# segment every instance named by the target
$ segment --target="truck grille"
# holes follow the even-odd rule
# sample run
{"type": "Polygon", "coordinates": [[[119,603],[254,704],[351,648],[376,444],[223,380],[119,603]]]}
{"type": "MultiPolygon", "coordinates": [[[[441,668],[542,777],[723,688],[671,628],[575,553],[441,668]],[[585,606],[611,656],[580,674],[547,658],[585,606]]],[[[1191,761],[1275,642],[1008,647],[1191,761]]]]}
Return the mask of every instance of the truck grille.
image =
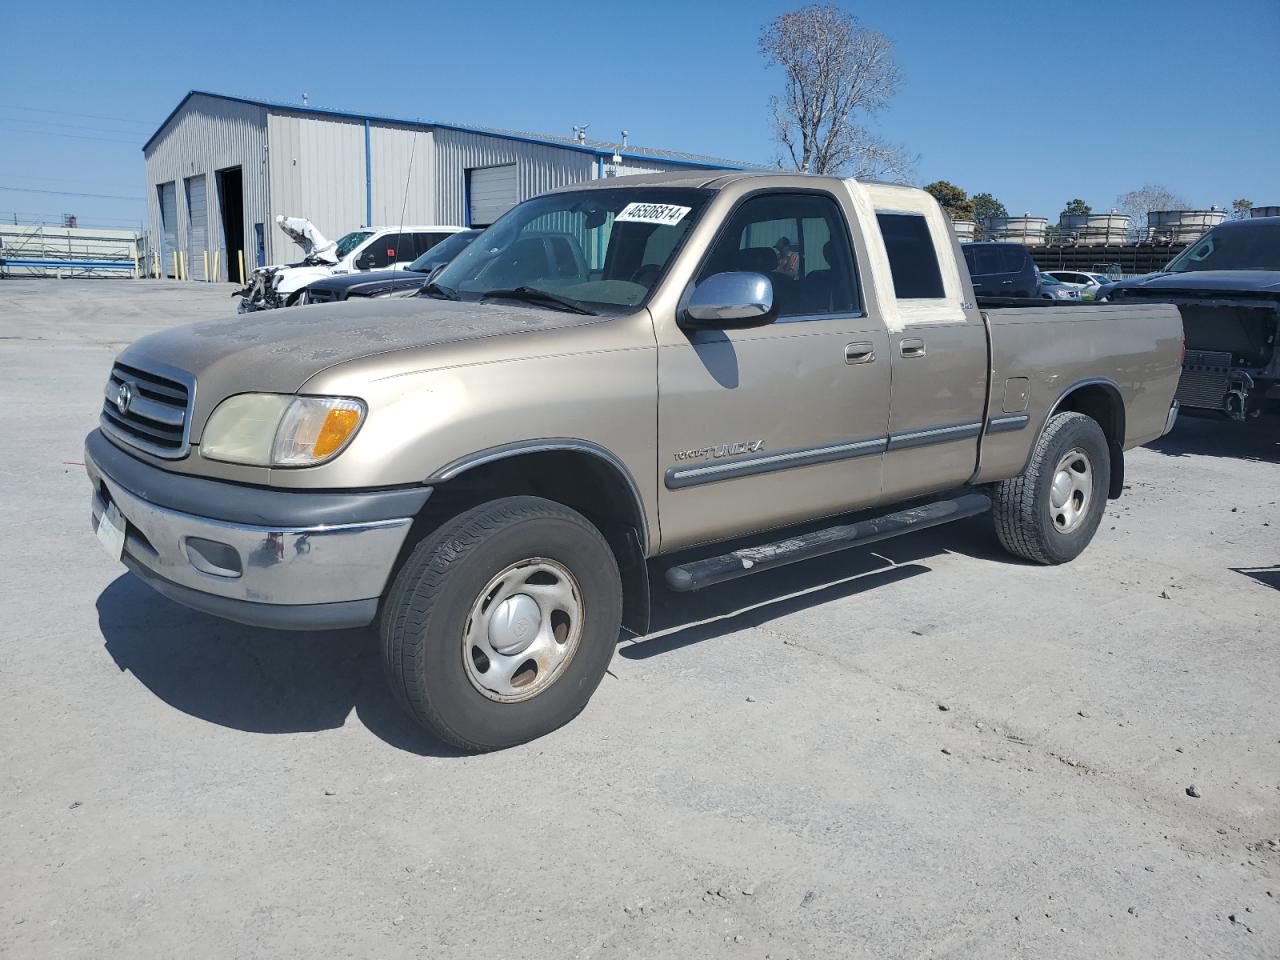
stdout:
{"type": "Polygon", "coordinates": [[[1193,350],[1187,350],[1183,368],[1175,397],[1183,406],[1218,410],[1224,408],[1227,394],[1230,387],[1230,371],[1232,356],[1231,352],[1193,350]]]}
{"type": "Polygon", "coordinates": [[[126,443],[161,457],[176,458],[184,456],[188,449],[190,409],[194,388],[192,382],[148,372],[133,366],[116,363],[104,390],[105,397],[100,419],[103,429],[126,443]]]}

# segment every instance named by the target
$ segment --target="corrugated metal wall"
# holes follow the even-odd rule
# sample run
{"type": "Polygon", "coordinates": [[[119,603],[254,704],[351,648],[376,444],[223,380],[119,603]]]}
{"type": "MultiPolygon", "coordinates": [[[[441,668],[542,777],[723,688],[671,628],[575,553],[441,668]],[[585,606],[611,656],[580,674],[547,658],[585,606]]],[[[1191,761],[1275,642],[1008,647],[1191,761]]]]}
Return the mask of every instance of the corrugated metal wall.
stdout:
{"type": "Polygon", "coordinates": [[[291,262],[301,258],[301,249],[274,225],[276,215],[308,218],[331,241],[366,223],[366,212],[364,123],[355,120],[273,112],[267,121],[270,150],[270,190],[271,216],[267,231],[268,263],[291,262]]]}
{"type": "Polygon", "coordinates": [[[370,124],[370,154],[372,173],[372,225],[385,226],[404,224],[419,225],[450,224],[455,221],[439,220],[436,211],[433,130],[370,124]]]}
{"type": "MultiPolygon", "coordinates": [[[[243,177],[243,212],[246,242],[252,249],[253,223],[268,223],[267,110],[261,107],[196,94],[174,116],[144,154],[147,189],[149,243],[152,250],[161,250],[163,233],[157,185],[167,183],[179,184],[188,177],[206,175],[209,206],[209,248],[221,250],[219,275],[225,279],[236,254],[226,252],[215,171],[240,165],[243,177]]],[[[190,218],[181,186],[175,190],[178,210],[177,248],[186,250],[190,235],[190,218]]],[[[246,250],[247,266],[252,266],[253,250],[246,250]]],[[[166,262],[163,272],[172,273],[172,265],[166,262]]]]}
{"type": "Polygon", "coordinates": [[[518,199],[524,200],[556,187],[595,178],[596,161],[593,155],[555,147],[451,130],[437,129],[433,132],[436,147],[435,188],[437,200],[437,215],[442,223],[466,225],[466,173],[468,169],[515,163],[518,168],[518,199]]]}

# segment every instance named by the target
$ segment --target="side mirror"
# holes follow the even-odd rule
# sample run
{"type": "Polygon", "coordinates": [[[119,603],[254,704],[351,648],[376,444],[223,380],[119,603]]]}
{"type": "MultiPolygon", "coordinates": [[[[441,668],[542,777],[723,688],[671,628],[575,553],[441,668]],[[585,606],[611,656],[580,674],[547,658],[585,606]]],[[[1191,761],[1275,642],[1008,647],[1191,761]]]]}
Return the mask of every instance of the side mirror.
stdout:
{"type": "Polygon", "coordinates": [[[367,270],[372,268],[374,264],[374,256],[373,252],[366,252],[356,259],[355,263],[356,269],[367,270]]]}
{"type": "Polygon", "coordinates": [[[710,276],[694,288],[683,311],[683,325],[695,329],[737,329],[769,325],[776,317],[772,281],[763,274],[751,272],[725,272],[710,276]]]}

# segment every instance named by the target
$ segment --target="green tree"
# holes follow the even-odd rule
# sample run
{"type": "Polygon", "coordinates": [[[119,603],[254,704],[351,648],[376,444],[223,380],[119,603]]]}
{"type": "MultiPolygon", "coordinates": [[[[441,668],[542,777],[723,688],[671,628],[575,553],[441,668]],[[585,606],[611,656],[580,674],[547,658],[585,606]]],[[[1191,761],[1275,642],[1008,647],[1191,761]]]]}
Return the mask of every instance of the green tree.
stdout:
{"type": "Polygon", "coordinates": [[[1064,217],[1068,216],[1087,215],[1092,212],[1092,207],[1083,200],[1078,197],[1067,202],[1060,216],[1064,217]]]}
{"type": "Polygon", "coordinates": [[[1245,219],[1249,217],[1253,204],[1251,200],[1241,198],[1233,201],[1231,219],[1245,219]]]}
{"type": "Polygon", "coordinates": [[[984,192],[974,195],[971,199],[973,214],[973,219],[979,224],[977,236],[981,236],[986,222],[990,217],[1003,217],[1008,216],[1006,206],[989,193],[984,192]]]}
{"type": "Polygon", "coordinates": [[[944,179],[925,185],[923,189],[934,197],[952,220],[969,219],[973,218],[973,201],[969,199],[965,190],[944,179]]]}

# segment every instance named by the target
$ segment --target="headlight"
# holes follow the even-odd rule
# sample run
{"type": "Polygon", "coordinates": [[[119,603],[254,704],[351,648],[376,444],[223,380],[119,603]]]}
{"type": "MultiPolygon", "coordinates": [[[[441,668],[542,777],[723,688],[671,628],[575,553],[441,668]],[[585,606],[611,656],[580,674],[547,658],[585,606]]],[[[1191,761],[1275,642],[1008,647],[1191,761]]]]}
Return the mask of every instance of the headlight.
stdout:
{"type": "Polygon", "coordinates": [[[262,466],[283,467],[301,467],[317,465],[337,456],[354,437],[365,416],[365,405],[355,398],[294,396],[275,394],[242,394],[225,399],[214,411],[204,429],[200,445],[202,455],[209,459],[262,466]]]}

